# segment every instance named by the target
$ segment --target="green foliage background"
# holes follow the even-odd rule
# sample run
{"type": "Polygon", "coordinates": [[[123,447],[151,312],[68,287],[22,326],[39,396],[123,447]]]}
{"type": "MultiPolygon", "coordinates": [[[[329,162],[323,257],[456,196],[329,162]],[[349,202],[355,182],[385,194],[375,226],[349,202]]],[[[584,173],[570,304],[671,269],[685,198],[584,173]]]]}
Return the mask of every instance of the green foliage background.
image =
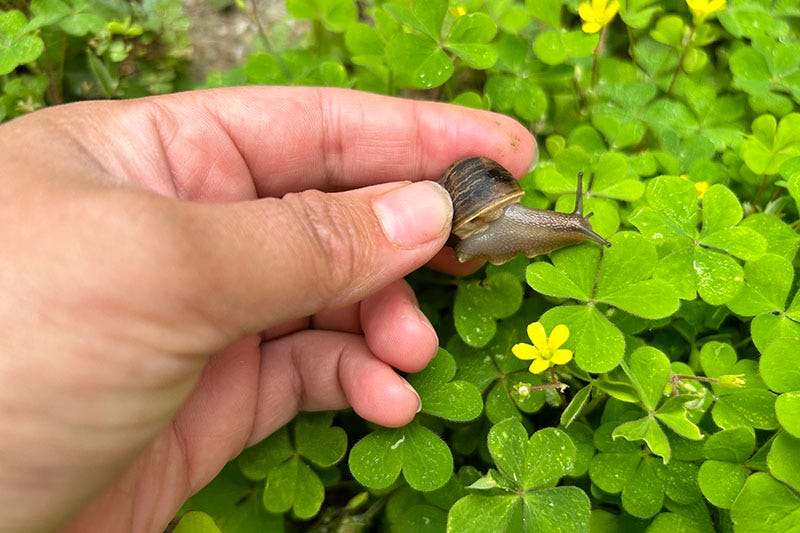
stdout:
{"type": "MultiPolygon", "coordinates": [[[[305,414],[232,462],[182,509],[174,531],[382,530],[387,531],[800,531],[800,296],[797,290],[798,208],[800,193],[800,10],[797,0],[730,0],[726,9],[704,20],[694,17],[684,0],[622,0],[619,15],[600,34],[586,35],[580,28],[577,0],[391,0],[287,0],[288,19],[266,29],[241,67],[211,75],[203,87],[249,83],[340,86],[387,94],[439,100],[506,113],[527,125],[540,141],[541,161],[522,181],[527,206],[570,210],[578,170],[588,177],[587,207],[596,230],[614,243],[608,250],[587,243],[530,260],[520,258],[461,280],[422,270],[409,277],[444,346],[427,369],[408,378],[422,396],[423,410],[406,428],[389,429],[368,425],[350,412],[305,414]],[[525,325],[538,319],[548,331],[558,324],[569,325],[574,361],[556,372],[566,389],[546,388],[550,376],[531,375],[509,349],[525,339],[525,325]]],[[[0,118],[8,119],[44,106],[84,98],[125,98],[189,88],[187,22],[180,1],[5,0],[0,18],[0,118]]]]}

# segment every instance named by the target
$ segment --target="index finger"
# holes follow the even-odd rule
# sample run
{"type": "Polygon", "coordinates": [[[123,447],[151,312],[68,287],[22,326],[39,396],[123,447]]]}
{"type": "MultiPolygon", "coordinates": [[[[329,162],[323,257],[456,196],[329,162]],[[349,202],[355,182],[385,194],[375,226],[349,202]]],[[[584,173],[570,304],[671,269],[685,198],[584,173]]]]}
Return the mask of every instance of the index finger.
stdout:
{"type": "Polygon", "coordinates": [[[381,96],[347,89],[296,87],[238,87],[176,94],[160,99],[151,118],[160,122],[160,131],[168,130],[170,142],[163,145],[163,152],[172,163],[173,177],[190,198],[192,182],[223,183],[228,180],[251,180],[259,197],[276,196],[312,188],[327,191],[344,190],[388,181],[434,179],[451,163],[463,157],[478,155],[494,158],[519,177],[529,169],[536,150],[534,138],[521,124],[503,115],[453,105],[381,96]],[[199,146],[209,148],[201,153],[196,152],[199,146]],[[220,164],[220,160],[231,160],[230,164],[220,164]]]}

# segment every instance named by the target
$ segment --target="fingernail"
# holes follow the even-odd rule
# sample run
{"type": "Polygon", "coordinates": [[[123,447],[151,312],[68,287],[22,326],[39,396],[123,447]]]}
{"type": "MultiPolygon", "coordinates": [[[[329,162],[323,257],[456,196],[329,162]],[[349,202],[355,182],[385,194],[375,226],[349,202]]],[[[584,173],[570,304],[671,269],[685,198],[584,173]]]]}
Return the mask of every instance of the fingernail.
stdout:
{"type": "Polygon", "coordinates": [[[422,181],[405,185],[392,190],[376,198],[373,203],[373,208],[388,239],[395,245],[402,248],[412,248],[426,243],[442,235],[449,226],[452,218],[452,202],[447,192],[437,183],[430,181],[422,181]]]}
{"type": "Polygon", "coordinates": [[[422,408],[422,402],[420,397],[416,390],[407,381],[403,380],[404,381],[403,386],[405,388],[412,392],[417,397],[418,403],[418,407],[416,411],[416,413],[417,413],[421,412],[422,408]]]}
{"type": "Polygon", "coordinates": [[[439,346],[439,340],[438,335],[435,329],[428,318],[420,308],[416,308],[420,322],[430,330],[436,340],[436,345],[439,346]]]}

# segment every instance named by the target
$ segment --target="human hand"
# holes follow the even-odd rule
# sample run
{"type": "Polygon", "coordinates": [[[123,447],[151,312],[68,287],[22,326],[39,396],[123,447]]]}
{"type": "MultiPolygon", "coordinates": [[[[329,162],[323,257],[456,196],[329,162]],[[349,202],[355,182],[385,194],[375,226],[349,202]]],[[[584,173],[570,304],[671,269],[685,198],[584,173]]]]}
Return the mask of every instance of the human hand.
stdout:
{"type": "MultiPolygon", "coordinates": [[[[0,321],[4,326],[0,368],[0,529],[35,531],[64,525],[76,531],[161,530],[184,500],[208,482],[229,459],[289,421],[299,411],[353,407],[364,419],[394,427],[410,422],[419,406],[417,395],[393,369],[418,372],[434,354],[438,341],[402,277],[437,255],[448,235],[451,206],[435,184],[397,181],[433,179],[454,160],[474,154],[493,157],[519,176],[529,167],[536,145],[522,126],[500,115],[440,104],[409,101],[334,89],[249,87],[195,92],[131,101],[72,104],[35,113],[0,126],[0,195],[0,321]]],[[[439,256],[436,263],[454,269],[452,261],[439,256]]]]}

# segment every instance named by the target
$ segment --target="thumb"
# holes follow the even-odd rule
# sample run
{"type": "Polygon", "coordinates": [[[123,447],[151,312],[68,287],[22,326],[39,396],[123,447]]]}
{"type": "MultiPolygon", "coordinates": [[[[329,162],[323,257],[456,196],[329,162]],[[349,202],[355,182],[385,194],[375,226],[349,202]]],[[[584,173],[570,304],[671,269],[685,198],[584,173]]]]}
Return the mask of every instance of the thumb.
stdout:
{"type": "Polygon", "coordinates": [[[235,335],[260,331],[294,318],[308,316],[323,309],[336,308],[358,301],[423,265],[441,249],[449,234],[452,215],[452,202],[446,191],[434,181],[420,181],[383,184],[339,193],[324,193],[312,190],[237,204],[201,206],[206,220],[202,249],[208,262],[203,261],[215,287],[221,290],[209,304],[209,311],[219,313],[218,322],[233,328],[235,335]]]}

